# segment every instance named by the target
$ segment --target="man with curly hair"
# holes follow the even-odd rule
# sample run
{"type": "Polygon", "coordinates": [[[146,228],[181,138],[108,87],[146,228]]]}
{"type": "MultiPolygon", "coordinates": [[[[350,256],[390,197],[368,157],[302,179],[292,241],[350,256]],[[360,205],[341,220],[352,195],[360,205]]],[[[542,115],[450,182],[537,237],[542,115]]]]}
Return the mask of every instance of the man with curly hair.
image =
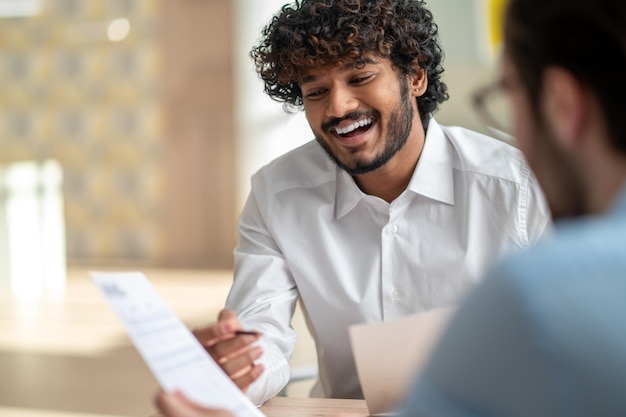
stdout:
{"type": "Polygon", "coordinates": [[[487,265],[507,250],[523,248],[537,241],[550,221],[541,193],[519,151],[509,145],[463,128],[440,126],[432,115],[447,98],[437,28],[424,2],[415,0],[302,0],[283,7],[263,30],[263,38],[251,53],[267,94],[290,109],[303,108],[315,139],[273,161],[253,176],[251,192],[239,220],[239,244],[235,251],[235,279],[219,322],[194,331],[198,338],[236,384],[258,404],[277,394],[290,380],[289,362],[297,338],[290,322],[299,298],[317,348],[319,380],[311,395],[340,398],[363,398],[347,334],[350,324],[386,320],[454,304],[469,286],[477,282],[487,265]],[[233,333],[243,328],[259,331],[263,336],[233,333]]]}

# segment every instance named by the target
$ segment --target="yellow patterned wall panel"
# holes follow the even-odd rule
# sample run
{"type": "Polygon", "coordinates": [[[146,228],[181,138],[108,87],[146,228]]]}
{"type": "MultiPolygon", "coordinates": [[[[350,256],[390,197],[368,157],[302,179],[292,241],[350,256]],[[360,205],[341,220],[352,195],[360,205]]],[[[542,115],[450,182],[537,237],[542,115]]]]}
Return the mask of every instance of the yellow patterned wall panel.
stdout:
{"type": "Polygon", "coordinates": [[[164,246],[160,231],[163,181],[160,177],[160,149],[162,137],[159,101],[160,91],[159,17],[161,2],[157,0],[45,0],[42,14],[31,18],[5,19],[0,25],[0,163],[27,160],[57,159],[63,167],[67,252],[70,262],[103,263],[122,260],[158,263],[164,246]],[[119,18],[128,20],[130,30],[126,38],[118,42],[109,41],[108,29],[112,21],[119,18]]]}
{"type": "Polygon", "coordinates": [[[16,83],[7,84],[3,86],[2,97],[2,104],[4,109],[9,109],[10,111],[27,110],[33,105],[31,98],[27,89],[16,83]]]}
{"type": "MultiPolygon", "coordinates": [[[[53,128],[54,124],[53,116],[51,113],[41,106],[37,106],[31,111],[34,121],[32,135],[36,142],[35,147],[37,149],[48,149],[53,145],[49,139],[49,135],[53,128]]],[[[39,159],[45,159],[44,157],[39,159]]]]}

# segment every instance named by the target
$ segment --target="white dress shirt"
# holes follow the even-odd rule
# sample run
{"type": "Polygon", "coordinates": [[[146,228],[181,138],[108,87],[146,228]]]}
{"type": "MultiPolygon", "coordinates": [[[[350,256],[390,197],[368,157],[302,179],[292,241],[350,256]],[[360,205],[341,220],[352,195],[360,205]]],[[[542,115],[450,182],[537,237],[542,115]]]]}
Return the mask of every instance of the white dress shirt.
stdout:
{"type": "Polygon", "coordinates": [[[244,328],[259,330],[264,334],[259,343],[265,352],[261,360],[267,370],[246,392],[253,401],[260,403],[274,396],[288,381],[290,360],[297,337],[290,323],[299,296],[308,327],[316,343],[320,378],[313,395],[338,398],[362,398],[348,336],[348,326],[357,323],[382,321],[455,303],[468,287],[476,283],[486,268],[507,250],[522,248],[536,241],[549,223],[549,214],[541,193],[520,152],[510,145],[460,127],[443,127],[431,118],[420,159],[407,189],[390,204],[380,198],[364,194],[349,174],[335,166],[315,140],[276,159],[253,176],[251,192],[239,219],[239,242],[235,252],[235,278],[225,306],[237,311],[244,328]]]}

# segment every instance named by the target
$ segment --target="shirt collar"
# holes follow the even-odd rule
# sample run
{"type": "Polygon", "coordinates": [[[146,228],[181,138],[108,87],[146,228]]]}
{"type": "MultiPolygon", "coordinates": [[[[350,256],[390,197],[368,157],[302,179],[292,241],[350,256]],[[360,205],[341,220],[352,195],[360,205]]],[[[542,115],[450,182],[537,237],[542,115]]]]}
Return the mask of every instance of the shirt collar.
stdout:
{"type": "MultiPolygon", "coordinates": [[[[435,119],[431,117],[426,135],[425,143],[416,168],[408,186],[407,190],[447,204],[454,204],[454,188],[452,158],[448,142],[442,129],[435,119]]],[[[341,218],[353,209],[365,195],[358,187],[351,175],[341,169],[337,168],[336,209],[336,217],[341,218]]]]}
{"type": "Polygon", "coordinates": [[[357,185],[352,176],[342,169],[338,168],[337,169],[336,194],[335,198],[336,204],[336,218],[341,218],[352,210],[365,195],[357,185]]]}
{"type": "Polygon", "coordinates": [[[428,127],[425,139],[425,143],[414,173],[408,187],[410,191],[447,204],[454,205],[454,199],[453,158],[450,146],[440,125],[431,117],[428,127]]]}
{"type": "Polygon", "coordinates": [[[621,216],[626,214],[626,183],[623,184],[620,192],[616,198],[612,208],[611,207],[610,214],[613,215],[617,215],[621,216]]]}

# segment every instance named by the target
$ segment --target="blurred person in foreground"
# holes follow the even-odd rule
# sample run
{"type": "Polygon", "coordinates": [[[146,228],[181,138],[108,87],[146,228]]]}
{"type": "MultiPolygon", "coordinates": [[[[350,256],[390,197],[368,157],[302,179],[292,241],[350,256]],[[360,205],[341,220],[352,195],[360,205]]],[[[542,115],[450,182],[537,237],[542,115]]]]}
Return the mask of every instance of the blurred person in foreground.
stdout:
{"type": "MultiPolygon", "coordinates": [[[[626,118],[626,4],[623,0],[509,0],[505,22],[504,50],[499,81],[477,94],[482,109],[497,93],[510,99],[513,111],[512,132],[543,187],[557,223],[553,235],[530,250],[507,256],[463,302],[412,390],[401,415],[406,416],[535,416],[626,416],[626,332],[623,328],[626,314],[626,118]]],[[[178,394],[160,394],[158,400],[168,417],[191,416],[217,416],[221,411],[189,408],[178,394]]]]}
{"type": "Polygon", "coordinates": [[[512,133],[544,190],[555,221],[555,234],[525,253],[514,254],[498,264],[458,311],[410,396],[405,416],[626,416],[626,329],[626,124],[626,3],[622,0],[510,0],[505,19],[504,52],[499,81],[476,96],[486,105],[490,95],[506,94],[514,110],[512,133]]]}
{"type": "Polygon", "coordinates": [[[267,95],[291,108],[303,109],[315,139],[275,160],[253,175],[251,191],[239,220],[239,241],[235,253],[234,282],[218,323],[194,330],[197,337],[237,385],[258,405],[277,394],[289,382],[289,363],[297,336],[290,323],[299,298],[317,350],[319,378],[311,396],[339,398],[363,398],[350,346],[348,329],[351,324],[388,320],[452,304],[484,274],[486,268],[507,251],[525,248],[539,239],[549,223],[549,213],[540,190],[520,152],[506,143],[463,128],[440,126],[432,115],[449,96],[442,78],[442,54],[433,17],[422,0],[304,0],[283,7],[270,21],[252,55],[267,95]],[[233,331],[243,328],[261,332],[263,336],[234,335],[233,331]]]}

